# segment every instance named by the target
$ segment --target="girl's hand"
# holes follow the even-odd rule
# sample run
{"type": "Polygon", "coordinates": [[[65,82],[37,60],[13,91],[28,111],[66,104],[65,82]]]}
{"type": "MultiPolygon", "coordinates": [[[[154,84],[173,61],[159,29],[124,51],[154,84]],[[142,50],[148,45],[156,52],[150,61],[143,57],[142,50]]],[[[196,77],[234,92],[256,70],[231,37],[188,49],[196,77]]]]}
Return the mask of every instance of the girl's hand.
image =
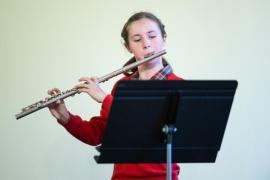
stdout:
{"type": "Polygon", "coordinates": [[[83,77],[78,80],[84,83],[79,84],[74,87],[76,89],[80,92],[84,92],[86,93],[96,101],[100,103],[102,103],[106,95],[106,93],[102,90],[98,84],[98,81],[96,77],[83,77]]]}
{"type": "MultiPolygon", "coordinates": [[[[59,100],[57,101],[52,104],[48,106],[49,110],[54,117],[64,123],[67,123],[69,119],[70,116],[63,100],[59,100]]],[[[57,88],[53,88],[49,90],[48,91],[48,95],[52,96],[56,96],[58,94],[62,92],[57,88]]],[[[45,98],[47,99],[50,97],[45,98]]]]}

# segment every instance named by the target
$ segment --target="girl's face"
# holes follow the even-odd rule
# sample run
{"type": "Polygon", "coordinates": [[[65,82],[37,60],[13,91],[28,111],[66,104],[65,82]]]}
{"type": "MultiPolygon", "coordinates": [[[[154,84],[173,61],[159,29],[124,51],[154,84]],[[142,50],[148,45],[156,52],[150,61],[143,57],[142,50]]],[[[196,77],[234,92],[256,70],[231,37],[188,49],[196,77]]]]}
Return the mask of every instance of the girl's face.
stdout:
{"type": "Polygon", "coordinates": [[[161,31],[158,26],[157,23],[151,20],[146,18],[142,18],[142,19],[135,21],[128,26],[128,45],[127,47],[130,52],[133,53],[136,59],[142,59],[147,57],[164,49],[166,37],[162,37],[161,31]]]}

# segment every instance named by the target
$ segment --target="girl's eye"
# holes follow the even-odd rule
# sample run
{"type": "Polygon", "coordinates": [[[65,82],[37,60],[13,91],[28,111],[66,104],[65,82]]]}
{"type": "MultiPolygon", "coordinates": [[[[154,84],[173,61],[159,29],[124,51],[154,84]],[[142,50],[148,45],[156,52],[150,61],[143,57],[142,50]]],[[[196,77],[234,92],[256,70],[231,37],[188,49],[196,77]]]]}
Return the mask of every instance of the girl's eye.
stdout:
{"type": "Polygon", "coordinates": [[[153,39],[157,36],[150,36],[150,39],[153,39]]]}
{"type": "Polygon", "coordinates": [[[134,39],[134,42],[138,42],[142,39],[134,39]]]}

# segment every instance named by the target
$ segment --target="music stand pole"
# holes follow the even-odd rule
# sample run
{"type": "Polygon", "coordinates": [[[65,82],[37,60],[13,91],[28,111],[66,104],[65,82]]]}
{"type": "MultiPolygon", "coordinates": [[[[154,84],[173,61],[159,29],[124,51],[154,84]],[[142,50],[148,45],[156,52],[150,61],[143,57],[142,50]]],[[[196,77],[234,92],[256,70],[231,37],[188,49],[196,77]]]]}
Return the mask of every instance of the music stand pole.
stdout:
{"type": "Polygon", "coordinates": [[[173,132],[174,134],[177,130],[177,128],[176,128],[172,125],[166,125],[162,128],[162,132],[166,134],[166,152],[167,156],[166,154],[167,168],[167,176],[166,174],[167,178],[165,179],[169,180],[172,180],[172,146],[173,132]]]}

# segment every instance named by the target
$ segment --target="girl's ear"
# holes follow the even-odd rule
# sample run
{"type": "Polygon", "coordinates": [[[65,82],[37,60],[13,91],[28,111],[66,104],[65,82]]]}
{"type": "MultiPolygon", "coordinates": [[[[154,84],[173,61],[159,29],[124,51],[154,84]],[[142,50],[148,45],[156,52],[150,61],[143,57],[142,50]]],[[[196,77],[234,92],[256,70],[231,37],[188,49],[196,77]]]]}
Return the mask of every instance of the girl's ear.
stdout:
{"type": "Polygon", "coordinates": [[[127,50],[131,53],[132,53],[132,52],[128,45],[126,44],[128,43],[124,43],[125,46],[127,50]]]}
{"type": "Polygon", "coordinates": [[[164,42],[166,42],[167,36],[167,34],[164,34],[163,41],[164,42]]]}

